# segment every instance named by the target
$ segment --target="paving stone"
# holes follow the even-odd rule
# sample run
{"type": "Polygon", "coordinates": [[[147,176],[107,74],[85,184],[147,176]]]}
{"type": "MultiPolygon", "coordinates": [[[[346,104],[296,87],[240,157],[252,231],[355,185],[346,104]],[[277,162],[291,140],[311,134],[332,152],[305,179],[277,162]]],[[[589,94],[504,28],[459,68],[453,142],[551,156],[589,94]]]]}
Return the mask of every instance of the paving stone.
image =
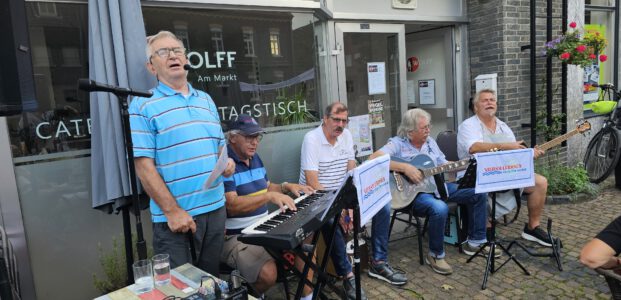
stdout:
{"type": "MultiPolygon", "coordinates": [[[[361,281],[366,293],[370,299],[415,299],[420,296],[426,299],[586,299],[610,299],[610,293],[604,278],[581,265],[577,259],[583,245],[594,236],[619,214],[621,203],[621,191],[610,187],[587,202],[552,205],[547,205],[541,222],[545,224],[547,218],[553,218],[553,233],[562,239],[564,247],[561,252],[564,272],[559,271],[554,259],[529,256],[517,247],[512,247],[511,251],[533,275],[527,277],[515,263],[510,262],[497,272],[490,274],[487,290],[480,290],[486,261],[482,258],[476,258],[470,263],[466,263],[468,257],[458,252],[458,248],[445,244],[447,259],[455,271],[452,275],[446,276],[435,273],[430,267],[418,263],[418,243],[416,237],[389,243],[389,258],[394,267],[404,269],[410,282],[402,288],[395,287],[385,282],[370,278],[364,272],[361,281]],[[440,288],[444,284],[453,288],[448,290],[440,288]]],[[[516,222],[508,226],[497,226],[497,235],[506,240],[519,238],[524,224],[527,220],[527,213],[524,209],[516,222]]],[[[266,293],[270,299],[282,299],[285,294],[280,284],[266,293]]],[[[326,288],[325,292],[334,299],[340,299],[335,293],[326,288]]],[[[426,253],[429,241],[425,236],[424,247],[426,253]]],[[[518,240],[532,248],[534,245],[518,240]]],[[[537,248],[539,252],[548,248],[537,248]]],[[[340,288],[342,283],[338,282],[336,286],[340,288]]]]}

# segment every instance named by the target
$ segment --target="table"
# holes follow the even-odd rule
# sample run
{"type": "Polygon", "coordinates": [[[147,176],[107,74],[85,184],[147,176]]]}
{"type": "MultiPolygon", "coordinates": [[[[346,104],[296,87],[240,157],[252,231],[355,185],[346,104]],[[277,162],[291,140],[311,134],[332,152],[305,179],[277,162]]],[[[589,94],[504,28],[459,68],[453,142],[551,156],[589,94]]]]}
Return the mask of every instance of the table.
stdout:
{"type": "MultiPolygon", "coordinates": [[[[191,264],[187,263],[172,270],[171,271],[171,283],[163,286],[156,286],[151,292],[138,295],[134,292],[135,285],[134,284],[94,299],[97,300],[146,300],[155,299],[160,300],[165,297],[171,295],[178,297],[186,297],[197,292],[197,288],[200,286],[201,276],[210,275],[191,264]]],[[[212,280],[204,280],[204,287],[212,284],[212,280]]]]}

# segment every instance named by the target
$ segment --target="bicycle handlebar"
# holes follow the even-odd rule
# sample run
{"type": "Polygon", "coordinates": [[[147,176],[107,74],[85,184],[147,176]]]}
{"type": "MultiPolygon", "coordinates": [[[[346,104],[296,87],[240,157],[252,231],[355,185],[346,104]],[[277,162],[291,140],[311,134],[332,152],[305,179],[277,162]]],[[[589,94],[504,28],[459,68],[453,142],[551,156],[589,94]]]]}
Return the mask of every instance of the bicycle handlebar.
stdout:
{"type": "Polygon", "coordinates": [[[614,91],[615,86],[611,83],[599,84],[595,83],[591,85],[594,87],[598,87],[604,89],[613,89],[614,91]]]}

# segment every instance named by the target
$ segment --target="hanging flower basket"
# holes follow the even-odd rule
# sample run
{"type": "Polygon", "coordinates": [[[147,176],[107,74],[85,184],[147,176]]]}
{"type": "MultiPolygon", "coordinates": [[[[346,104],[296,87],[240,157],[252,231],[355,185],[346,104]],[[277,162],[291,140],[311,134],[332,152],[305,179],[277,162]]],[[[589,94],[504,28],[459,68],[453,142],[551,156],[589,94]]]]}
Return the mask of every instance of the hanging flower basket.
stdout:
{"type": "Polygon", "coordinates": [[[591,65],[598,59],[602,62],[607,61],[607,56],[602,54],[607,45],[607,39],[598,32],[594,31],[587,31],[583,34],[581,31],[576,29],[577,25],[574,21],[569,24],[570,30],[563,35],[545,44],[545,53],[549,56],[555,57],[568,64],[577,65],[583,67],[591,65]]]}

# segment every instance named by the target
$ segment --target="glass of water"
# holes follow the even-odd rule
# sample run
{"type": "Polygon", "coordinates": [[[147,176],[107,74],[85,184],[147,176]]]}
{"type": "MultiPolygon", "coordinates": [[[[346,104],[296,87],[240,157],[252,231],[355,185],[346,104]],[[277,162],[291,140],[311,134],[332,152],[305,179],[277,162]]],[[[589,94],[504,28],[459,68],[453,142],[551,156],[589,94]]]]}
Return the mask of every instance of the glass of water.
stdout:
{"type": "Polygon", "coordinates": [[[152,260],[147,259],[141,260],[136,261],[133,265],[133,269],[135,286],[135,291],[140,294],[152,291],[154,287],[153,276],[153,271],[151,261],[152,260]]]}
{"type": "Polygon", "coordinates": [[[160,286],[169,284],[171,280],[169,254],[159,254],[152,257],[153,265],[153,269],[155,281],[156,285],[160,286]]]}

